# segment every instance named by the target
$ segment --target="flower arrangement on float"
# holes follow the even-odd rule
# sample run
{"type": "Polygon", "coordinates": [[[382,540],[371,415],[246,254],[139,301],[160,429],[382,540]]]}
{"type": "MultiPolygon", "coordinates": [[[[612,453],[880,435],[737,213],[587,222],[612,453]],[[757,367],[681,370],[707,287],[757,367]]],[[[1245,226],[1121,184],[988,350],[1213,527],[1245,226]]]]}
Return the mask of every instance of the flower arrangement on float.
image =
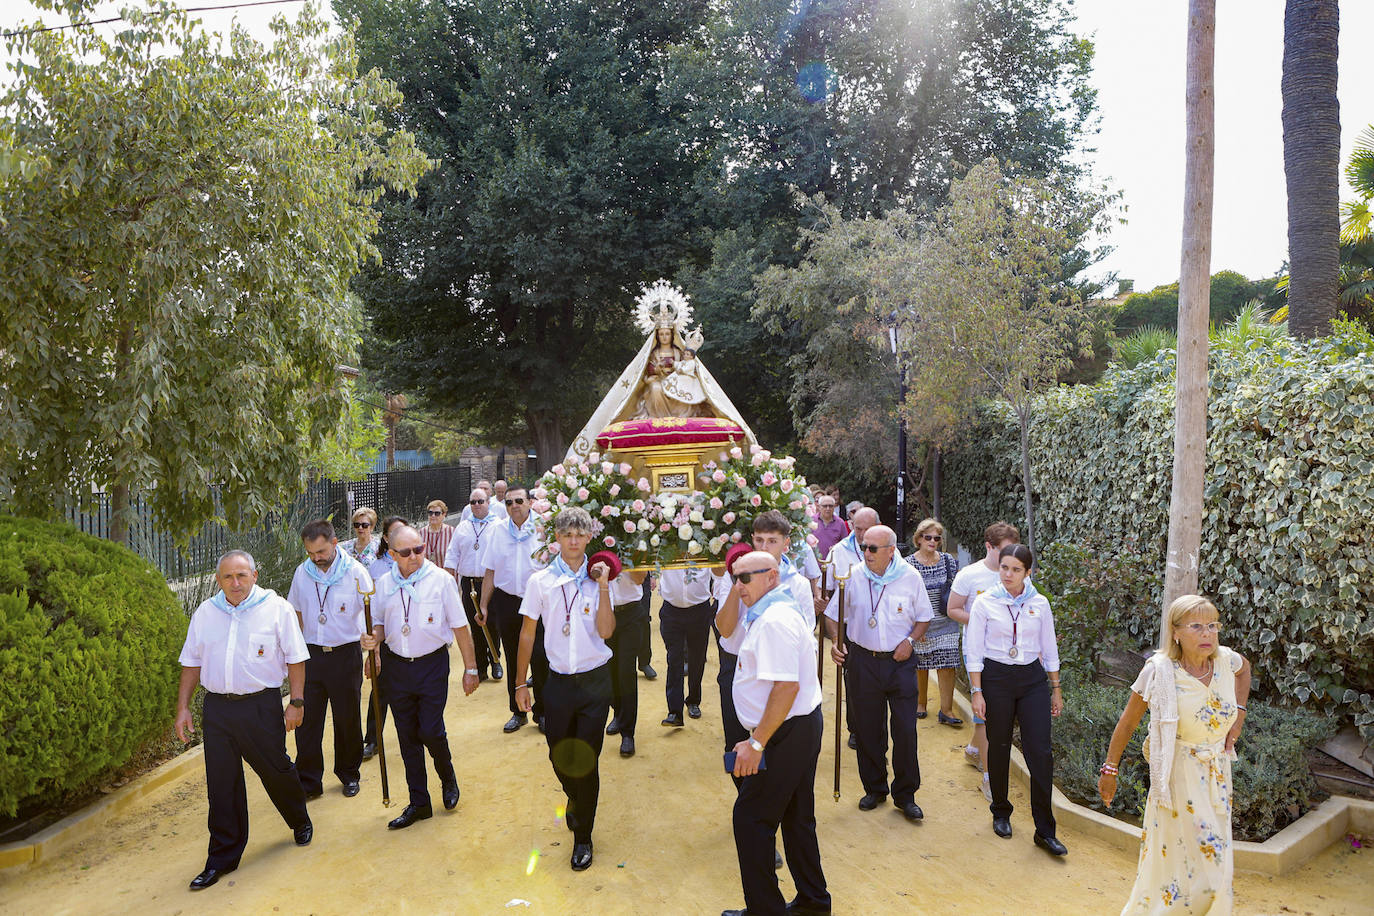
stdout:
{"type": "Polygon", "coordinates": [[[816,543],[811,531],[818,523],[816,509],[804,478],[797,474],[793,457],[778,458],[755,444],[746,451],[737,445],[706,464],[698,477],[698,488],[692,491],[653,493],[647,477],[633,478],[631,464],[614,461],[612,455],[589,454],[586,463],[556,465],[542,476],[532,491],[533,509],[549,531],[558,512],[568,506],[580,506],[592,516],[594,532],[590,550],[612,550],[626,568],[658,568],[689,565],[709,566],[723,563],[727,549],[747,536],[757,515],[775,508],[793,524],[793,549],[805,542],[816,543]]]}

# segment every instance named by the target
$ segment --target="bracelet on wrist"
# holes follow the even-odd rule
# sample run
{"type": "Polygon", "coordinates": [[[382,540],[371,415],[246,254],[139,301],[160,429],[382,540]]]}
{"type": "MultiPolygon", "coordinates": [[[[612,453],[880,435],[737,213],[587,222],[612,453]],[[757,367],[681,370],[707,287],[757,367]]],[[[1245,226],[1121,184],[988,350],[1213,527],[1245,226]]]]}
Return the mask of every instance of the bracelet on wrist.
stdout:
{"type": "Polygon", "coordinates": [[[480,673],[478,669],[474,668],[465,669],[464,674],[470,676],[478,676],[480,673]]]}
{"type": "Polygon", "coordinates": [[[1118,776],[1119,770],[1117,766],[1109,762],[1104,762],[1099,769],[1100,775],[1118,776]]]}
{"type": "Polygon", "coordinates": [[[983,693],[983,688],[979,686],[971,686],[970,689],[971,693],[983,693]]]}
{"type": "Polygon", "coordinates": [[[1236,708],[1240,711],[1247,711],[1247,707],[1243,705],[1239,704],[1236,704],[1236,708]]]}

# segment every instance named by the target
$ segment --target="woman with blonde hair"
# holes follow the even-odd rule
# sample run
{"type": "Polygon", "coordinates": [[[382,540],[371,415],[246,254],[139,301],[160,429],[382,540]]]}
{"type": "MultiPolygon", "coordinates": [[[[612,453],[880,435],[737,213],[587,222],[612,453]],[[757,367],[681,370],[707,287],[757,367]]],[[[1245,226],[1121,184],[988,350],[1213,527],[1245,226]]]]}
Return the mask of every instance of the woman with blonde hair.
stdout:
{"type": "Polygon", "coordinates": [[[941,550],[944,531],[942,524],[934,518],[925,518],[917,527],[912,540],[917,550],[906,559],[922,576],[932,607],[934,616],[923,638],[916,643],[914,652],[917,662],[916,680],[918,689],[917,719],[927,716],[929,673],[932,669],[936,672],[940,696],[939,723],[956,727],[964,722],[953,714],[953,695],[956,670],[960,663],[960,624],[948,617],[946,607],[952,584],[959,567],[953,556],[941,550]]]}
{"type": "Polygon", "coordinates": [[[1142,916],[1164,912],[1226,916],[1233,908],[1232,771],[1235,743],[1242,730],[1252,673],[1247,659],[1219,643],[1218,609],[1206,598],[1187,594],[1176,599],[1162,614],[1159,649],[1145,663],[1113,734],[1099,780],[1099,794],[1108,805],[1115,794],[1120,756],[1147,709],[1151,715],[1146,752],[1150,767],[1150,786],[1146,804],[1137,879],[1121,916],[1142,916]]]}
{"type": "Polygon", "coordinates": [[[352,512],[351,523],[355,537],[340,543],[339,547],[348,555],[362,564],[365,568],[378,559],[378,540],[373,539],[378,514],[371,507],[359,506],[352,512]]]}

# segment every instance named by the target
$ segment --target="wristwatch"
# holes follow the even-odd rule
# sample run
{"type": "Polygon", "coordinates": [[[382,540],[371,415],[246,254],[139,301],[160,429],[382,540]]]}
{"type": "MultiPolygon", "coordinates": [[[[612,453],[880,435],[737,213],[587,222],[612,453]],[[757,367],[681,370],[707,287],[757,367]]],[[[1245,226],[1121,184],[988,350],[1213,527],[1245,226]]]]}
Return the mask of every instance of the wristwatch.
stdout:
{"type": "Polygon", "coordinates": [[[752,749],[759,753],[763,753],[765,746],[759,742],[751,735],[748,739],[749,744],[752,749]]]}
{"type": "Polygon", "coordinates": [[[469,668],[464,670],[464,674],[470,676],[479,676],[480,673],[478,669],[469,668]]]}
{"type": "Polygon", "coordinates": [[[303,709],[305,702],[303,698],[298,697],[294,697],[289,700],[289,705],[301,709],[303,709]]]}
{"type": "Polygon", "coordinates": [[[915,645],[915,641],[913,637],[909,636],[905,638],[909,644],[914,651],[915,645]]]}

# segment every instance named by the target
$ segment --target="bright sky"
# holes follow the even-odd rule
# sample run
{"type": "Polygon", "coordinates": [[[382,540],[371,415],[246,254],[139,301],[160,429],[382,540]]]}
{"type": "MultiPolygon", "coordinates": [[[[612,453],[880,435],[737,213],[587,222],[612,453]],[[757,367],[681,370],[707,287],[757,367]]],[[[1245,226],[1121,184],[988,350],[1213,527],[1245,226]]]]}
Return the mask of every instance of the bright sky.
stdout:
{"type": "MultiPolygon", "coordinates": [[[[1098,90],[1102,125],[1093,162],[1098,176],[1124,193],[1128,223],[1113,230],[1110,241],[1117,249],[1099,269],[1133,279],[1138,290],[1176,281],[1179,269],[1184,158],[1184,64],[1187,0],[1077,0],[1081,33],[1093,37],[1096,47],[1094,83],[1098,90]]],[[[1218,124],[1212,270],[1233,269],[1253,278],[1276,273],[1287,254],[1286,195],[1283,172],[1280,83],[1284,0],[1218,0],[1216,86],[1218,124]]],[[[1374,120],[1374,86],[1366,67],[1369,40],[1374,34],[1374,1],[1348,0],[1341,4],[1341,74],[1342,164],[1346,160],[1356,135],[1374,120]]],[[[298,13],[299,2],[199,14],[210,28],[223,31],[236,16],[260,37],[268,37],[266,24],[277,12],[298,13]]],[[[28,0],[0,0],[0,27],[33,17],[28,0]]],[[[235,0],[182,0],[182,6],[211,6],[235,0]]],[[[122,2],[101,2],[97,13],[110,16],[122,2]]]]}

